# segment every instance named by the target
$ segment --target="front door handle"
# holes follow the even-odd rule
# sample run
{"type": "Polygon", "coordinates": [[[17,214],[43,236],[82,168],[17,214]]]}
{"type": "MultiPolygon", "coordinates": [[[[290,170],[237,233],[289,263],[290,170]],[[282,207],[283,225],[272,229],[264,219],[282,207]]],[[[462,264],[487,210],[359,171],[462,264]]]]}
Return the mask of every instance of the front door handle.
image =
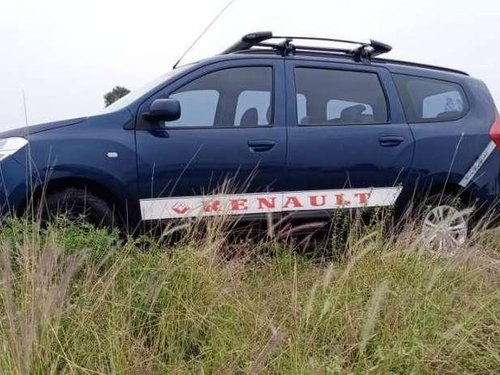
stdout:
{"type": "Polygon", "coordinates": [[[275,141],[267,140],[252,140],[248,142],[248,146],[252,151],[257,152],[263,152],[271,150],[276,144],[276,142],[275,141]]]}
{"type": "Polygon", "coordinates": [[[379,142],[381,146],[386,147],[394,147],[398,146],[402,143],[404,142],[404,138],[400,136],[383,136],[379,138],[379,142]]]}

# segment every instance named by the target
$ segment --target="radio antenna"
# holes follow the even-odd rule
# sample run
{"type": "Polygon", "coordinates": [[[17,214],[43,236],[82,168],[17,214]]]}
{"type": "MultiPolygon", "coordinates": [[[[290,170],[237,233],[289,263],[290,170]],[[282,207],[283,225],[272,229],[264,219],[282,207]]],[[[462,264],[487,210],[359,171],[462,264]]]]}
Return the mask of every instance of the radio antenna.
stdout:
{"type": "Polygon", "coordinates": [[[223,14],[236,0],[230,0],[221,10],[215,17],[202,32],[194,41],[182,55],[178,61],[177,61],[173,67],[174,70],[184,58],[192,49],[206,33],[212,26],[223,14]]]}

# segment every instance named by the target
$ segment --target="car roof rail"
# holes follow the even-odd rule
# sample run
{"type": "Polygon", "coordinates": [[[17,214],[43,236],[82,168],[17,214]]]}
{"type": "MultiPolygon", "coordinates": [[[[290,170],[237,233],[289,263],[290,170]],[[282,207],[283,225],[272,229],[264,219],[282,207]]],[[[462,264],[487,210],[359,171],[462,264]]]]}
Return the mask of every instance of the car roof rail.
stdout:
{"type": "Polygon", "coordinates": [[[350,55],[360,61],[369,61],[373,58],[391,51],[392,47],[387,44],[373,40],[368,43],[348,40],[327,38],[311,37],[276,36],[271,32],[254,32],[244,36],[237,42],[223,52],[223,54],[265,51],[273,50],[277,53],[285,57],[286,56],[294,55],[297,51],[314,52],[318,52],[350,55]],[[308,41],[330,42],[340,44],[356,45],[352,48],[313,46],[306,46],[298,45],[292,42],[301,40],[308,41]]]}

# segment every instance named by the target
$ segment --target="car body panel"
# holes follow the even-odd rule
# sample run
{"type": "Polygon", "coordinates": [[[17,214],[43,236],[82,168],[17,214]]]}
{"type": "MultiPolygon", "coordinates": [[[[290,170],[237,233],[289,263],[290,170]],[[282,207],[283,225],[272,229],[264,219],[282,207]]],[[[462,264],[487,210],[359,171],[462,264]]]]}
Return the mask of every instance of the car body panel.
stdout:
{"type": "MultiPolygon", "coordinates": [[[[91,181],[112,193],[122,205],[132,205],[131,212],[138,210],[136,177],[137,173],[136,164],[135,139],[133,130],[124,130],[123,125],[132,118],[130,113],[126,110],[115,113],[90,117],[83,122],[29,135],[29,146],[17,152],[13,157],[22,169],[31,173],[32,184],[34,188],[43,187],[49,181],[56,181],[62,179],[78,179],[82,181],[91,181]],[[118,152],[118,158],[112,159],[107,156],[108,152],[118,152]]],[[[16,204],[17,199],[11,199],[11,204],[16,204]]]]}
{"type": "Polygon", "coordinates": [[[83,122],[88,118],[84,117],[80,117],[82,118],[77,118],[65,120],[46,123],[41,124],[37,125],[27,126],[10,130],[0,133],[0,138],[17,137],[28,137],[31,135],[50,130],[53,130],[64,127],[78,124],[83,122]]]}
{"type": "MultiPolygon", "coordinates": [[[[484,85],[479,82],[468,77],[447,73],[440,75],[433,73],[418,76],[442,80],[448,80],[455,78],[452,82],[461,86],[465,93],[468,101],[469,111],[463,118],[453,121],[448,121],[429,123],[411,123],[410,128],[415,138],[415,152],[408,183],[415,191],[428,191],[432,189],[432,185],[437,186],[451,185],[459,186],[462,179],[491,141],[488,135],[489,130],[494,121],[494,104],[484,85]]],[[[496,148],[493,153],[481,168],[480,173],[476,175],[468,188],[476,198],[484,200],[493,199],[497,191],[499,163],[499,152],[496,148]]]]}
{"type": "Polygon", "coordinates": [[[345,64],[318,62],[290,59],[287,63],[288,132],[287,176],[288,186],[291,190],[315,190],[329,188],[357,188],[390,187],[404,185],[412,162],[414,143],[413,136],[406,121],[393,82],[387,69],[363,65],[350,66],[345,64]],[[294,69],[300,67],[355,71],[376,73],[384,87],[389,113],[389,122],[382,124],[342,125],[298,125],[294,81],[294,69]],[[379,141],[384,137],[397,137],[403,139],[402,143],[394,147],[383,147],[379,141]]]}
{"type": "MultiPolygon", "coordinates": [[[[458,72],[376,59],[368,64],[342,56],[300,55],[285,57],[275,55],[236,54],[213,57],[179,69],[119,110],[99,115],[21,128],[0,134],[0,138],[25,137],[30,144],[0,163],[2,178],[1,205],[4,213],[25,206],[31,188],[39,188],[54,181],[68,181],[84,186],[90,182],[104,189],[132,225],[141,222],[140,200],[197,197],[214,190],[225,177],[236,176],[232,193],[274,193],[283,198],[290,192],[302,197],[309,192],[374,188],[403,187],[399,200],[407,202],[414,193],[437,187],[445,189],[448,184],[457,188],[491,142],[487,134],[495,118],[495,105],[485,85],[481,82],[458,72]],[[228,67],[255,66],[272,66],[274,70],[274,126],[246,128],[144,130],[137,128],[153,100],[161,97],[196,77],[215,70],[228,67]],[[390,121],[386,124],[335,126],[297,126],[293,71],[295,66],[304,66],[377,72],[388,101],[390,121]],[[459,120],[437,123],[408,123],[392,74],[403,74],[449,81],[460,84],[467,96],[471,110],[459,120]],[[247,145],[250,140],[269,140],[276,144],[270,153],[262,154],[253,153],[247,145]],[[405,139],[399,147],[382,148],[378,140],[382,136],[396,136],[405,139]]],[[[500,154],[496,148],[482,164],[465,189],[473,196],[486,202],[494,202],[499,192],[500,154]]]]}
{"type": "Polygon", "coordinates": [[[272,190],[282,188],[286,148],[285,105],[284,88],[283,62],[279,60],[255,59],[250,62],[243,60],[230,61],[209,65],[188,74],[145,101],[138,111],[137,121],[141,121],[141,114],[147,112],[151,102],[158,98],[166,98],[172,91],[208,73],[224,69],[251,66],[272,66],[274,70],[274,78],[275,96],[273,101],[275,109],[273,126],[215,128],[169,128],[162,130],[136,130],[139,191],[139,199],[207,194],[215,190],[228,180],[230,185],[226,189],[252,192],[272,190]],[[248,145],[253,140],[274,142],[274,148],[265,152],[254,152],[248,145]]]}

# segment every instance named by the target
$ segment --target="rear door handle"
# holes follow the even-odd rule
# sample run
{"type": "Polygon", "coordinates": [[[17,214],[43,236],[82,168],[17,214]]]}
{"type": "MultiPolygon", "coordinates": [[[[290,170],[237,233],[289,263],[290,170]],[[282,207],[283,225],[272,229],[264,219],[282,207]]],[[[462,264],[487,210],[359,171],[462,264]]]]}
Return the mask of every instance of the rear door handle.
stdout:
{"type": "Polygon", "coordinates": [[[251,150],[255,152],[263,152],[271,150],[276,144],[276,142],[275,141],[267,140],[252,140],[248,142],[248,145],[251,150]]]}
{"type": "Polygon", "coordinates": [[[400,136],[383,136],[379,138],[379,142],[381,146],[386,147],[395,147],[399,145],[404,142],[404,138],[400,136]]]}

